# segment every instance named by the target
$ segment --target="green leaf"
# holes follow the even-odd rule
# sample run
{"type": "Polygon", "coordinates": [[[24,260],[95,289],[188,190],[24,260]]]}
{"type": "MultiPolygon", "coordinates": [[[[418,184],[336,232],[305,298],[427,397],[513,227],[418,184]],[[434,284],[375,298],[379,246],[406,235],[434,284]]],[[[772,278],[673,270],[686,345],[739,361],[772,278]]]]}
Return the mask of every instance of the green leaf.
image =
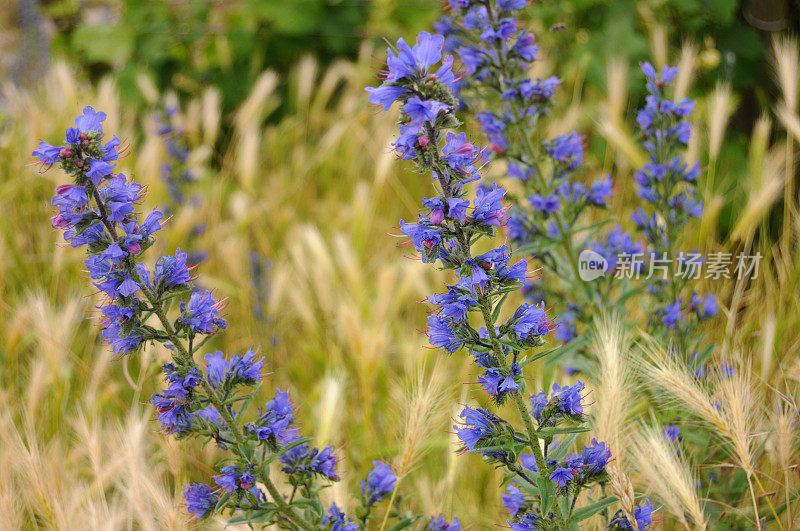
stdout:
{"type": "MultiPolygon", "coordinates": [[[[565,520],[569,515],[571,502],[572,500],[572,496],[566,495],[567,494],[560,496],[559,501],[559,507],[560,513],[564,516],[565,520]]],[[[579,495],[579,490],[578,493],[579,495]]]]}
{"type": "Polygon", "coordinates": [[[506,339],[498,338],[498,341],[503,344],[515,350],[520,351],[524,350],[525,348],[517,343],[518,342],[511,341],[506,339]]]}
{"type": "Polygon", "coordinates": [[[547,458],[560,461],[565,457],[571,446],[578,437],[578,433],[571,433],[560,442],[553,451],[548,454],[547,458]]]}
{"type": "Polygon", "coordinates": [[[589,505],[576,509],[570,519],[570,523],[578,523],[588,518],[601,511],[605,508],[617,502],[617,498],[613,496],[609,496],[601,499],[589,505]]]}
{"type": "Polygon", "coordinates": [[[258,523],[268,523],[274,520],[277,514],[276,509],[268,509],[266,510],[257,510],[250,513],[235,516],[229,519],[225,526],[258,523]]]}
{"type": "Polygon", "coordinates": [[[575,427],[555,428],[548,428],[542,429],[537,432],[538,435],[543,438],[561,434],[574,434],[586,432],[590,431],[590,427],[576,426],[575,427]]]}
{"type": "Polygon", "coordinates": [[[526,356],[523,360],[518,363],[521,368],[537,360],[545,357],[557,351],[563,347],[555,347],[544,350],[532,355],[530,358],[526,356]]]}
{"type": "Polygon", "coordinates": [[[548,360],[545,362],[546,366],[551,366],[560,360],[573,354],[584,347],[589,343],[589,339],[585,336],[581,336],[576,338],[565,345],[560,347],[556,355],[550,356],[548,360]]]}
{"type": "Polygon", "coordinates": [[[548,514],[550,510],[555,497],[555,486],[553,482],[549,480],[549,478],[544,476],[540,476],[537,481],[540,495],[540,505],[542,514],[548,514]]]}
{"type": "Polygon", "coordinates": [[[390,531],[398,531],[403,529],[407,529],[414,525],[418,520],[422,518],[422,515],[418,516],[406,518],[401,521],[394,526],[390,528],[390,531]]]}
{"type": "Polygon", "coordinates": [[[540,498],[540,491],[537,485],[532,484],[517,476],[518,486],[524,491],[528,494],[535,498],[540,498]]]}
{"type": "Polygon", "coordinates": [[[214,512],[218,511],[224,507],[228,502],[230,498],[230,494],[226,492],[219,499],[215,507],[214,512]]]}
{"type": "Polygon", "coordinates": [[[492,320],[496,322],[498,318],[503,305],[508,297],[510,291],[507,291],[496,305],[493,311],[492,316],[492,320]]]}

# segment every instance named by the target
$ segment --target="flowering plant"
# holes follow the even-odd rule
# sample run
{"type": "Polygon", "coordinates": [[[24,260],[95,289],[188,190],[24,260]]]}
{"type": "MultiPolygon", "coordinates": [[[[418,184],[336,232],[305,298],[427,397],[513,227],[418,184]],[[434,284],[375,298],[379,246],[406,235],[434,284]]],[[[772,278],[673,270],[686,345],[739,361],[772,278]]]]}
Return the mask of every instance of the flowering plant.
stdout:
{"type": "Polygon", "coordinates": [[[679,252],[677,266],[672,261],[682,240],[681,234],[691,219],[702,216],[703,201],[696,198],[695,184],[700,173],[699,162],[690,167],[682,159],[681,152],[688,143],[691,132],[687,119],[693,110],[695,102],[685,98],[680,101],[671,101],[664,96],[664,91],[677,74],[677,68],[665,66],[659,74],[650,63],[643,63],[642,70],[646,77],[648,94],[645,106],[639,110],[636,121],[650,160],[634,174],[638,197],[644,201],[646,208],[640,207],[632,214],[631,219],[647,240],[652,267],[660,263],[666,266],[663,277],[653,277],[648,289],[656,304],[650,323],[652,330],[672,340],[679,354],[689,360],[699,376],[705,371],[704,364],[712,350],[708,347],[702,354],[699,350],[702,338],[700,322],[715,316],[717,312],[716,296],[712,294],[686,293],[688,286],[687,270],[702,264],[703,256],[698,253],[679,252]]]}
{"type": "Polygon", "coordinates": [[[541,123],[548,117],[561,82],[558,77],[529,79],[529,69],[540,53],[533,34],[518,28],[517,11],[527,2],[450,2],[450,16],[442,16],[435,26],[446,38],[446,46],[458,53],[464,66],[464,76],[458,84],[458,95],[476,119],[488,139],[493,159],[505,161],[507,174],[520,182],[521,194],[509,194],[513,205],[509,212],[507,225],[509,237],[519,252],[537,254],[547,275],[547,282],[532,278],[523,288],[531,301],[553,301],[560,313],[555,332],[555,339],[569,345],[549,358],[548,363],[561,361],[571,370],[585,366],[587,338],[584,334],[597,311],[618,309],[635,293],[629,283],[613,281],[619,254],[641,252],[641,246],[618,225],[598,235],[614,219],[606,214],[595,220],[592,212],[607,210],[612,193],[612,179],[607,175],[586,185],[579,177],[584,158],[584,137],[575,131],[549,139],[542,136],[541,123]],[[592,258],[606,264],[605,274],[587,281],[581,269],[587,263],[581,250],[593,250],[592,258]]]}
{"type": "MultiPolygon", "coordinates": [[[[562,387],[554,383],[552,394],[541,392],[528,398],[523,369],[549,350],[526,357],[525,352],[543,345],[552,325],[543,305],[522,304],[506,318],[500,318],[511,293],[520,289],[528,274],[528,262],[524,258],[512,264],[510,248],[505,245],[477,254],[478,241],[489,242],[509,220],[503,201],[506,191],[495,184],[489,187],[479,183],[471,200],[466,186],[481,179],[480,170],[487,153],[469,141],[466,134],[451,131],[460,125],[456,116],[458,77],[452,72],[453,57],[442,53],[445,37],[422,32],[412,47],[401,38],[387,50],[387,70],[380,86],[367,88],[371,102],[387,110],[397,101],[400,107],[399,136],[393,145],[401,159],[414,161],[416,172],[430,175],[438,194],[422,200],[423,210],[414,224],[400,220],[400,228],[424,260],[454,273],[453,283],[446,286],[446,292],[428,297],[435,310],[428,319],[429,344],[451,353],[467,349],[481,372],[478,381],[495,406],[511,401],[523,424],[519,429],[487,407],[465,406],[455,427],[464,452],[475,453],[506,472],[507,493],[501,498],[509,513],[508,524],[516,531],[535,529],[566,529],[616,503],[615,497],[602,497],[576,509],[581,492],[607,480],[605,467],[612,455],[604,443],[594,440],[578,454],[567,454],[580,433],[586,432],[581,382],[562,387]]],[[[451,2],[451,7],[468,10],[465,18],[483,26],[482,39],[508,41],[517,34],[515,22],[506,16],[526,3],[506,0],[493,3],[451,2]]],[[[606,519],[609,526],[621,528],[648,526],[652,507],[647,501],[638,512],[633,524],[621,513],[606,519]]],[[[524,30],[515,42],[531,43],[524,30]]]]}

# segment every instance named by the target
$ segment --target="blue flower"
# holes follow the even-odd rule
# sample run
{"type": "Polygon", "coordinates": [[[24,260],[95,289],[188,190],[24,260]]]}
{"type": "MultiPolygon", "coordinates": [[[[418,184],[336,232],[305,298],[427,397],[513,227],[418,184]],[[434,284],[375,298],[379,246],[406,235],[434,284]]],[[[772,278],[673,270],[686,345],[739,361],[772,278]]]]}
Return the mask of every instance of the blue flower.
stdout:
{"type": "MultiPolygon", "coordinates": [[[[600,239],[590,245],[593,250],[605,258],[608,264],[608,274],[613,274],[618,266],[618,259],[620,255],[629,255],[631,256],[639,254],[643,258],[643,248],[641,244],[633,240],[630,234],[624,231],[620,225],[616,225],[614,229],[611,230],[600,239]]],[[[631,267],[636,271],[640,271],[643,262],[638,261],[631,263],[631,267]]],[[[562,314],[562,320],[565,319],[566,314],[562,314]]]]}
{"type": "Polygon", "coordinates": [[[225,320],[218,317],[219,313],[219,309],[211,291],[206,290],[205,292],[194,292],[191,296],[188,304],[183,301],[180,302],[181,317],[178,320],[193,332],[198,333],[212,333],[219,329],[224,329],[227,325],[225,320]]]}
{"type": "Polygon", "coordinates": [[[545,144],[547,152],[553,159],[559,162],[569,170],[574,170],[583,163],[583,157],[582,136],[575,132],[565,135],[561,135],[550,141],[545,144]]]}
{"type": "Polygon", "coordinates": [[[419,127],[416,127],[408,125],[400,125],[400,135],[396,141],[392,144],[402,160],[412,160],[418,156],[416,149],[416,147],[420,139],[420,134],[419,127]]]}
{"type": "Polygon", "coordinates": [[[397,56],[390,48],[387,52],[387,63],[389,71],[385,81],[392,82],[414,75],[423,77],[427,74],[430,67],[440,61],[444,39],[441,35],[431,34],[423,31],[417,36],[418,43],[411,49],[402,37],[397,42],[398,51],[397,56]]]}
{"type": "Polygon", "coordinates": [[[457,335],[452,328],[453,320],[443,316],[434,314],[429,316],[427,322],[428,328],[427,333],[429,341],[432,346],[445,349],[449,353],[453,353],[464,345],[464,340],[457,335]]]}
{"type": "Polygon", "coordinates": [[[505,122],[490,111],[482,111],[475,116],[480,123],[482,128],[487,135],[490,141],[494,146],[495,151],[501,151],[507,149],[508,142],[503,131],[507,128],[505,122]]]}
{"type": "Polygon", "coordinates": [[[180,438],[191,431],[193,414],[190,410],[190,400],[194,389],[200,382],[199,375],[192,371],[185,373],[171,372],[170,365],[165,365],[164,369],[170,384],[159,393],[151,395],[151,401],[157,410],[156,418],[161,422],[164,432],[180,438]]]}
{"type": "Polygon", "coordinates": [[[556,195],[552,195],[544,197],[538,194],[533,194],[528,196],[528,200],[535,209],[546,214],[551,214],[559,210],[560,204],[559,197],[556,195]]]}
{"type": "Polygon", "coordinates": [[[440,306],[440,315],[454,322],[459,322],[463,321],[469,311],[477,305],[477,300],[470,295],[462,292],[454,286],[448,286],[448,293],[444,294],[438,294],[427,297],[429,302],[440,306]]]}
{"type": "Polygon", "coordinates": [[[662,434],[665,440],[673,443],[678,441],[681,432],[680,428],[676,425],[669,425],[663,430],[662,434]]]}
{"type": "Polygon", "coordinates": [[[38,149],[32,152],[32,155],[40,159],[43,164],[47,165],[51,165],[58,161],[62,148],[50,145],[47,142],[41,141],[38,149]]]}
{"type": "Polygon", "coordinates": [[[378,460],[373,461],[373,469],[369,472],[366,480],[362,480],[361,485],[361,495],[367,499],[367,506],[370,506],[383,498],[394,490],[397,478],[390,466],[378,460]]]}
{"type": "Polygon", "coordinates": [[[262,380],[263,357],[257,361],[255,359],[255,352],[250,349],[243,355],[234,355],[229,362],[224,358],[224,354],[220,351],[206,354],[204,358],[206,362],[206,371],[208,375],[209,383],[216,388],[220,388],[224,385],[232,385],[243,384],[250,385],[262,380]]]}
{"type": "Polygon", "coordinates": [[[252,349],[248,349],[243,355],[234,355],[231,359],[230,365],[229,378],[234,381],[252,384],[262,379],[261,371],[264,364],[263,357],[256,361],[255,358],[256,353],[252,349]]]}
{"type": "Polygon", "coordinates": [[[156,286],[162,289],[175,286],[182,286],[188,284],[191,280],[191,275],[187,263],[188,254],[181,252],[180,248],[177,248],[174,255],[163,256],[156,264],[153,273],[153,279],[156,286]]]}
{"type": "Polygon", "coordinates": [[[521,389],[515,380],[514,376],[519,376],[521,372],[518,365],[514,364],[516,370],[512,370],[512,374],[505,373],[502,369],[495,367],[488,368],[477,380],[482,385],[490,396],[499,397],[502,393],[515,391],[521,389]]]}
{"type": "Polygon", "coordinates": [[[524,468],[538,473],[538,466],[535,457],[531,454],[520,454],[520,461],[524,468]]]}
{"type": "Polygon", "coordinates": [[[293,406],[287,392],[283,392],[276,388],[276,396],[266,403],[264,410],[259,410],[259,418],[254,422],[244,425],[249,433],[256,435],[259,440],[268,441],[275,447],[281,446],[296,439],[298,436],[296,428],[292,426],[293,422],[293,406]]]}
{"type": "Polygon", "coordinates": [[[113,173],[113,166],[102,160],[88,159],[89,167],[85,175],[90,178],[94,185],[98,186],[103,178],[113,173]]]}
{"type": "Polygon", "coordinates": [[[603,472],[612,455],[604,442],[599,442],[593,438],[589,446],[584,446],[581,452],[580,457],[582,464],[581,474],[585,476],[599,474],[603,472]]]}
{"type": "Polygon", "coordinates": [[[128,277],[120,284],[117,290],[119,294],[125,297],[130,297],[140,289],[140,285],[128,277]]]}
{"type": "Polygon", "coordinates": [[[217,351],[213,353],[208,353],[204,356],[204,360],[206,363],[206,370],[209,383],[214,387],[219,388],[225,379],[229,365],[228,361],[224,358],[224,353],[221,351],[217,351]]]}
{"type": "Polygon", "coordinates": [[[535,419],[540,422],[542,421],[542,414],[544,410],[548,403],[547,393],[541,392],[531,396],[530,400],[531,404],[531,411],[535,419]]]}
{"type": "Polygon", "coordinates": [[[511,10],[512,9],[521,9],[527,6],[527,0],[497,0],[497,7],[501,9],[511,10]]]}
{"type": "Polygon", "coordinates": [[[537,78],[536,82],[526,81],[519,85],[519,91],[522,97],[538,102],[546,102],[550,100],[555,93],[561,81],[557,77],[553,76],[543,81],[537,78]]]}
{"type": "Polygon", "coordinates": [[[736,368],[732,365],[724,361],[720,365],[719,370],[722,377],[728,378],[732,377],[736,373],[736,368]]]}
{"type": "Polygon", "coordinates": [[[321,451],[317,448],[310,448],[308,444],[303,443],[285,452],[281,457],[281,461],[284,465],[281,470],[290,475],[296,475],[300,474],[311,475],[319,475],[332,480],[339,480],[335,467],[338,459],[330,445],[321,451]]]}
{"type": "MultiPolygon", "coordinates": [[[[539,50],[538,46],[534,45],[535,37],[532,33],[522,30],[518,33],[516,41],[512,47],[512,51],[525,61],[529,62],[533,62],[538,54],[539,50]]],[[[554,78],[556,86],[558,83],[558,78],[552,77],[554,78]]]]}
{"type": "Polygon", "coordinates": [[[523,303],[508,322],[520,342],[535,342],[541,336],[549,334],[549,322],[543,304],[539,306],[523,303]]]}
{"type": "Polygon", "coordinates": [[[544,529],[541,523],[543,519],[539,516],[532,513],[527,513],[517,520],[519,521],[515,523],[509,522],[512,531],[537,531],[544,529]]]}
{"type": "Polygon", "coordinates": [[[468,175],[476,174],[477,170],[473,164],[478,160],[479,150],[471,143],[467,141],[467,137],[465,133],[456,134],[452,132],[447,132],[445,139],[445,144],[442,150],[442,156],[447,165],[459,172],[468,175]]]}
{"type": "Polygon", "coordinates": [[[200,419],[208,423],[211,423],[219,425],[223,425],[223,420],[220,414],[212,404],[207,406],[196,410],[192,412],[192,420],[195,421],[200,419]]]}
{"type": "Polygon", "coordinates": [[[324,525],[330,525],[331,531],[355,531],[359,529],[358,525],[354,523],[352,519],[348,519],[342,511],[338,507],[334,501],[320,523],[324,525]]]}
{"type": "Polygon", "coordinates": [[[102,161],[109,163],[115,161],[119,159],[119,153],[117,149],[121,142],[119,138],[113,135],[113,138],[102,147],[102,161]]]}
{"type": "Polygon", "coordinates": [[[474,209],[471,216],[472,223],[501,227],[505,220],[505,210],[502,204],[502,200],[505,194],[505,190],[497,187],[495,182],[491,190],[479,186],[476,190],[476,197],[473,201],[474,209]]]}
{"type": "Polygon", "coordinates": [[[184,493],[185,505],[188,511],[194,515],[198,519],[202,519],[208,516],[212,512],[216,505],[218,500],[217,496],[209,485],[202,483],[194,483],[187,485],[184,493]]]}
{"type": "Polygon", "coordinates": [[[382,106],[383,110],[388,111],[392,104],[403,94],[408,91],[404,87],[395,85],[388,85],[384,84],[378,87],[367,87],[366,89],[370,94],[369,99],[370,103],[382,106]]]}
{"type": "Polygon", "coordinates": [[[413,245],[417,252],[421,253],[424,262],[431,262],[435,260],[436,254],[432,251],[442,242],[441,233],[441,229],[428,226],[422,223],[416,224],[407,224],[404,220],[400,220],[400,229],[405,235],[410,237],[413,245]]]}
{"type": "Polygon", "coordinates": [[[464,66],[467,74],[475,74],[478,70],[486,61],[484,51],[473,45],[463,46],[458,48],[458,52],[464,66]]]}
{"type": "Polygon", "coordinates": [[[100,254],[100,258],[104,260],[109,260],[113,264],[118,264],[123,258],[127,257],[128,253],[122,250],[119,245],[115,243],[110,245],[100,254]]]}
{"type": "Polygon", "coordinates": [[[106,114],[103,112],[97,112],[90,106],[88,106],[83,109],[83,114],[79,116],[75,119],[75,124],[79,131],[85,133],[95,131],[102,132],[102,123],[106,118],[106,114]]]}
{"type": "Polygon", "coordinates": [[[465,406],[460,415],[460,418],[464,419],[462,424],[457,424],[453,426],[456,431],[459,438],[467,448],[473,451],[478,443],[485,442],[496,434],[497,427],[504,422],[487,410],[479,408],[475,409],[465,406]]]}
{"type": "Polygon", "coordinates": [[[707,294],[703,297],[696,293],[694,293],[691,298],[690,303],[690,308],[696,311],[697,315],[700,320],[708,319],[716,316],[718,311],[716,294],[707,294]]]}
{"type": "Polygon", "coordinates": [[[466,210],[469,205],[469,201],[463,199],[453,198],[447,199],[448,209],[447,217],[458,221],[462,223],[466,222],[466,210]]]}
{"type": "Polygon", "coordinates": [[[139,226],[139,233],[145,238],[162,228],[160,222],[163,217],[163,213],[155,208],[139,226]]]}
{"type": "Polygon", "coordinates": [[[255,484],[255,478],[251,471],[253,465],[249,465],[248,469],[241,471],[240,467],[236,466],[228,466],[224,467],[220,470],[221,474],[214,477],[215,483],[230,494],[232,494],[239,488],[246,490],[250,490],[255,484]]]}
{"type": "Polygon", "coordinates": [[[491,43],[496,40],[506,41],[516,33],[517,25],[516,20],[512,18],[505,18],[498,21],[496,27],[488,26],[482,33],[480,37],[483,41],[491,43]]]}
{"type": "Polygon", "coordinates": [[[507,494],[501,494],[501,498],[503,506],[510,514],[513,518],[524,503],[525,499],[521,491],[512,485],[508,485],[506,489],[507,494]]]}
{"type": "Polygon", "coordinates": [[[557,484],[559,488],[563,488],[574,478],[574,474],[572,470],[562,467],[557,467],[552,473],[549,477],[549,479],[557,484]]]}
{"type": "Polygon", "coordinates": [[[440,112],[448,110],[450,106],[435,100],[422,100],[416,96],[408,99],[406,103],[403,107],[403,111],[409,116],[410,120],[409,125],[418,129],[424,121],[435,122],[436,118],[440,112]]]}
{"type": "MultiPolygon", "coordinates": [[[[637,506],[634,512],[634,517],[639,530],[643,530],[652,524],[652,513],[654,509],[649,499],[646,499],[645,503],[637,506]]],[[[614,522],[619,529],[628,530],[632,530],[633,526],[624,515],[621,515],[617,518],[615,518],[614,522]]]]}
{"type": "Polygon", "coordinates": [[[428,531],[461,531],[461,525],[457,517],[452,522],[448,522],[441,514],[437,517],[431,517],[431,518],[428,524],[428,531]]]}
{"type": "Polygon", "coordinates": [[[675,329],[680,321],[682,320],[681,311],[681,305],[680,300],[676,300],[675,302],[667,305],[662,311],[662,322],[668,329],[675,329]]]}
{"type": "Polygon", "coordinates": [[[597,206],[605,206],[609,198],[611,197],[612,183],[610,176],[606,175],[605,178],[595,181],[589,188],[587,196],[587,200],[591,203],[597,206]]]}
{"type": "Polygon", "coordinates": [[[583,413],[583,406],[581,403],[582,398],[580,393],[584,389],[584,385],[581,381],[577,381],[574,385],[562,387],[555,383],[553,385],[553,393],[550,402],[558,409],[562,412],[569,415],[579,415],[583,413]]]}
{"type": "Polygon", "coordinates": [[[109,322],[102,331],[102,335],[112,349],[115,354],[121,354],[130,352],[138,348],[144,338],[136,331],[132,331],[125,333],[117,322],[109,322]]]}

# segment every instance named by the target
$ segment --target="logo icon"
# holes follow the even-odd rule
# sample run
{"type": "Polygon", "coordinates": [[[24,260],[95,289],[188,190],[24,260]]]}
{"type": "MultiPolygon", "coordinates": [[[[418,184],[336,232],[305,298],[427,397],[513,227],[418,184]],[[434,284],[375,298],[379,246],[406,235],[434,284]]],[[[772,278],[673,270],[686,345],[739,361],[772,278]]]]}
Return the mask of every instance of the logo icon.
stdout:
{"type": "Polygon", "coordinates": [[[578,267],[578,272],[581,279],[587,282],[594,280],[605,275],[608,271],[608,262],[602,255],[590,249],[585,249],[579,254],[578,267]]]}

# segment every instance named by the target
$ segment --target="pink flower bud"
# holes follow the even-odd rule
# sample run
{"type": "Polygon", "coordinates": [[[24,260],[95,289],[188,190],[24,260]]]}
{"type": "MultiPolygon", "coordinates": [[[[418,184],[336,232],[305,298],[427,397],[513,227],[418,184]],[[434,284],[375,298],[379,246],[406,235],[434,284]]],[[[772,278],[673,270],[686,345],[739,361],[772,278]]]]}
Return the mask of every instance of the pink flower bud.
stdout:
{"type": "Polygon", "coordinates": [[[64,147],[66,148],[62,148],[59,154],[60,156],[64,158],[68,158],[72,157],[73,153],[71,149],[64,147]]]}
{"type": "Polygon", "coordinates": [[[428,137],[423,135],[419,137],[418,141],[420,145],[420,146],[425,147],[429,144],[429,140],[428,137]]]}
{"type": "Polygon", "coordinates": [[[134,255],[139,253],[140,251],[141,253],[141,246],[137,243],[132,243],[126,247],[126,249],[129,253],[134,255]]]}
{"type": "Polygon", "coordinates": [[[57,214],[51,218],[51,226],[54,228],[59,228],[64,229],[69,227],[70,223],[64,218],[63,218],[61,214],[57,214]]]}
{"type": "Polygon", "coordinates": [[[443,210],[438,209],[436,210],[432,210],[430,216],[430,223],[433,225],[438,225],[442,223],[444,216],[443,210]]]}
{"type": "Polygon", "coordinates": [[[76,161],[76,165],[78,168],[82,168],[83,166],[83,161],[82,161],[78,160],[80,161],[76,161]]]}
{"type": "Polygon", "coordinates": [[[58,186],[57,185],[56,192],[58,194],[63,194],[69,191],[73,186],[74,185],[68,184],[63,184],[58,186]]]}

